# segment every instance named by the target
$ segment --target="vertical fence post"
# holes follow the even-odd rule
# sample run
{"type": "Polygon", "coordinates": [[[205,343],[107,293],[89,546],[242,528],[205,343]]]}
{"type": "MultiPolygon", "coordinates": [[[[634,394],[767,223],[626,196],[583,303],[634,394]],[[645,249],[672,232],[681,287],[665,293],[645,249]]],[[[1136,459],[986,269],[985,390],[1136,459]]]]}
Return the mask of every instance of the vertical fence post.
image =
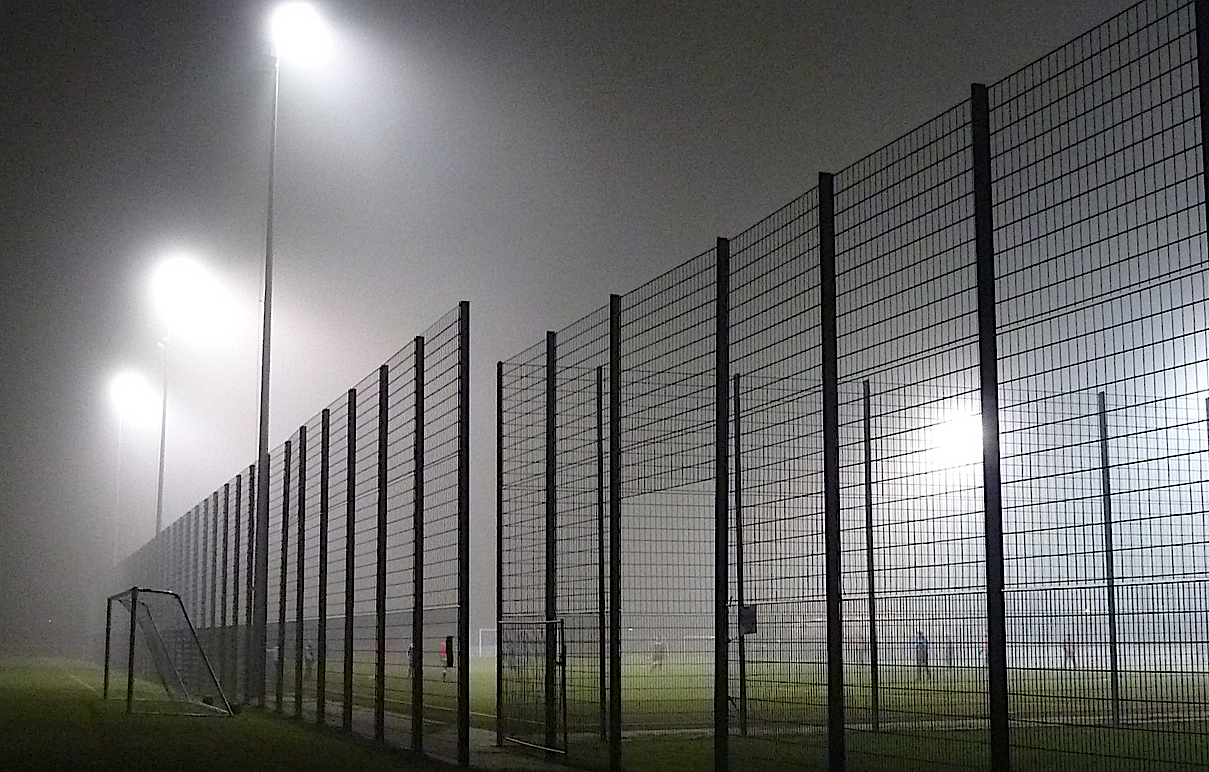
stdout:
{"type": "Polygon", "coordinates": [[[111,649],[112,617],[112,610],[113,600],[109,597],[106,604],[106,625],[104,653],[104,669],[102,698],[107,700],[109,691],[110,673],[111,649]]]}
{"type": "Polygon", "coordinates": [[[240,644],[244,637],[240,627],[241,552],[242,542],[242,475],[236,475],[234,497],[235,505],[235,514],[233,528],[232,578],[231,583],[231,612],[230,616],[233,638],[230,655],[232,660],[231,680],[232,678],[231,693],[234,700],[238,701],[241,687],[240,644]]]}
{"type": "Polygon", "coordinates": [[[497,590],[495,615],[497,634],[496,661],[496,743],[498,747],[504,745],[504,685],[503,680],[504,654],[503,608],[504,590],[503,552],[504,536],[504,435],[503,361],[497,361],[496,374],[496,586],[497,590]]]}
{"type": "Polygon", "coordinates": [[[458,594],[457,687],[458,765],[469,768],[470,762],[470,676],[469,667],[470,615],[470,406],[471,375],[470,305],[468,301],[459,301],[458,359],[458,594]]]}
{"type": "Polygon", "coordinates": [[[622,716],[622,678],[621,603],[622,597],[621,566],[622,432],[621,299],[619,295],[611,294],[610,299],[609,363],[609,708],[608,769],[612,772],[622,772],[621,738],[622,716]]]}
{"type": "Polygon", "coordinates": [[[374,737],[377,742],[385,742],[385,677],[386,655],[386,584],[387,540],[387,474],[388,452],[389,367],[384,364],[378,370],[378,411],[376,467],[377,476],[376,527],[376,586],[375,609],[376,653],[374,711],[374,737]]]}
{"type": "MultiPolygon", "coordinates": [[[[258,638],[255,629],[255,567],[257,559],[255,500],[257,493],[257,479],[256,464],[251,464],[247,471],[247,539],[246,564],[244,655],[245,671],[244,696],[245,702],[256,700],[260,707],[264,707],[264,688],[263,680],[259,683],[260,691],[256,692],[254,687],[256,670],[261,667],[260,658],[252,647],[258,638]]],[[[260,640],[262,646],[264,642],[262,633],[260,640]]]]}
{"type": "Polygon", "coordinates": [[[353,691],[354,605],[355,523],[356,503],[357,389],[349,389],[347,394],[346,437],[346,483],[344,581],[343,679],[342,726],[346,731],[352,731],[353,691]]]}
{"type": "Polygon", "coordinates": [[[597,543],[597,609],[599,720],[601,740],[607,742],[608,724],[607,702],[608,698],[606,661],[607,657],[605,529],[605,486],[603,406],[603,366],[597,366],[595,373],[595,412],[596,424],[595,428],[597,543]]]}
{"type": "Polygon", "coordinates": [[[201,505],[196,505],[191,513],[190,568],[189,580],[186,584],[191,596],[192,617],[198,624],[202,623],[204,608],[204,599],[202,589],[202,583],[204,579],[204,554],[202,550],[202,538],[204,534],[201,505]]]}
{"type": "Polygon", "coordinates": [[[988,647],[988,689],[990,716],[991,768],[994,772],[1010,772],[1010,738],[1009,729],[1004,557],[1001,498],[996,311],[989,101],[986,85],[972,84],[971,89],[971,122],[979,352],[980,396],[983,442],[983,477],[986,554],[988,647]]]}
{"type": "Polygon", "coordinates": [[[220,613],[219,625],[220,629],[220,677],[222,681],[224,692],[230,692],[229,675],[228,646],[228,592],[230,576],[230,483],[223,486],[222,505],[223,516],[222,529],[221,558],[222,568],[221,572],[220,613]]]}
{"type": "Polygon", "coordinates": [[[1204,213],[1209,223],[1209,0],[1194,0],[1195,35],[1197,46],[1197,59],[1200,138],[1203,189],[1205,192],[1203,205],[1204,213]]]}
{"type": "Polygon", "coordinates": [[[210,633],[207,637],[211,647],[213,644],[215,632],[218,622],[218,568],[219,556],[218,539],[219,531],[218,492],[216,491],[209,497],[210,503],[210,508],[209,524],[210,528],[209,547],[210,570],[209,585],[209,623],[210,633]]]}
{"type": "Polygon", "coordinates": [[[544,457],[545,503],[545,566],[544,631],[545,653],[544,673],[545,737],[546,748],[554,748],[557,741],[558,719],[559,714],[557,680],[558,651],[555,624],[557,617],[557,360],[557,340],[555,332],[547,332],[545,355],[545,453],[544,457]]]}
{"type": "Polygon", "coordinates": [[[413,478],[413,582],[412,636],[408,660],[408,670],[411,677],[412,751],[417,754],[423,753],[423,658],[424,636],[424,575],[425,541],[424,492],[425,396],[425,338],[417,336],[414,342],[415,357],[414,391],[413,478]]]}
{"type": "Polygon", "coordinates": [[[129,618],[129,629],[127,659],[127,676],[126,713],[130,715],[133,711],[133,699],[135,652],[137,621],[137,609],[139,601],[139,588],[135,585],[131,590],[131,602],[129,618]]]}
{"type": "Polygon", "coordinates": [[[278,584],[278,593],[279,603],[276,640],[275,685],[275,712],[283,712],[284,689],[288,584],[288,558],[290,515],[290,479],[292,463],[292,441],[286,440],[284,447],[282,486],[282,518],[280,532],[280,570],[278,584]]]}
{"type": "Polygon", "coordinates": [[[840,510],[838,352],[835,260],[834,185],[831,173],[820,173],[818,186],[820,246],[820,325],[821,341],[824,508],[826,584],[828,703],[828,747],[829,769],[833,772],[843,772],[846,766],[843,640],[840,510]]]}
{"type": "Polygon", "coordinates": [[[864,381],[863,386],[864,473],[865,535],[868,620],[868,646],[870,673],[870,712],[873,731],[880,732],[880,722],[878,648],[876,612],[876,569],[874,553],[873,522],[873,480],[872,457],[871,404],[870,382],[864,381]]]}
{"type": "Polygon", "coordinates": [[[296,716],[302,716],[305,645],[304,616],[305,560],[306,538],[305,539],[307,434],[306,425],[301,425],[298,431],[297,485],[295,603],[295,658],[294,679],[295,683],[294,710],[296,716]]]}
{"type": "Polygon", "coordinates": [[[1112,510],[1111,501],[1111,481],[1106,393],[1098,392],[1098,401],[1102,490],[1102,500],[1105,556],[1104,563],[1106,581],[1109,643],[1111,720],[1114,727],[1120,726],[1120,695],[1115,577],[1112,510]]]}
{"type": "Polygon", "coordinates": [[[207,626],[207,593],[209,537],[210,501],[208,496],[203,498],[200,505],[198,523],[198,568],[197,581],[195,585],[195,593],[198,599],[198,612],[194,621],[195,627],[204,631],[207,626]]]}
{"type": "Polygon", "coordinates": [[[728,605],[729,585],[729,419],[730,402],[729,319],[729,241],[718,237],[715,252],[715,418],[715,449],[714,544],[715,548],[714,625],[714,671],[713,698],[714,772],[726,772],[729,768],[729,619],[728,605]]]}
{"type": "Polygon", "coordinates": [[[325,408],[321,414],[320,458],[319,531],[318,578],[317,587],[317,613],[316,712],[316,723],[323,726],[326,722],[327,618],[328,614],[327,601],[328,588],[329,536],[330,515],[329,511],[330,475],[330,408],[325,408]]]}
{"type": "Polygon", "coordinates": [[[268,546],[269,509],[268,504],[268,487],[270,456],[266,447],[258,458],[254,477],[255,503],[250,512],[250,519],[254,519],[254,547],[251,553],[254,558],[254,572],[249,580],[253,591],[251,607],[252,619],[249,635],[248,679],[250,688],[258,705],[263,709],[268,703],[267,685],[268,609],[268,573],[270,557],[268,546]]]}
{"type": "Polygon", "coordinates": [[[734,446],[734,496],[735,518],[736,587],[739,682],[739,727],[741,736],[748,736],[748,703],[745,620],[746,604],[745,587],[743,525],[743,495],[741,376],[736,373],[733,377],[734,446]]]}

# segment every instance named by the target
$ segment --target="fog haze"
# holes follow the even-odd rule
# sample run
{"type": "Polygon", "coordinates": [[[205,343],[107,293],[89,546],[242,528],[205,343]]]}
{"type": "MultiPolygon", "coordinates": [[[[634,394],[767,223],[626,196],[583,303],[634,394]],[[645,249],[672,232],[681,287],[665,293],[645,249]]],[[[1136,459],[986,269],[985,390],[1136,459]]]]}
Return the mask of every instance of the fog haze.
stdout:
{"type": "MultiPolygon", "coordinates": [[[[603,304],[608,292],[623,292],[735,233],[813,185],[817,172],[844,167],[967,96],[970,81],[995,81],[1126,7],[1126,2],[896,2],[646,3],[350,2],[319,4],[336,35],[332,59],[318,70],[283,65],[278,140],[271,438],[275,445],[462,299],[472,307],[472,627],[490,626],[494,588],[494,364],[603,304]]],[[[127,555],[153,535],[158,426],[123,427],[119,465],[118,423],[107,394],[110,376],[123,368],[140,371],[159,389],[162,325],[150,300],[150,276],[159,259],[188,253],[217,276],[232,300],[226,333],[209,341],[177,332],[169,342],[169,403],[164,516],[168,524],[255,459],[261,294],[270,95],[265,22],[271,3],[200,0],[191,4],[10,2],[1,13],[0,276],[0,382],[4,408],[0,431],[0,649],[83,650],[87,618],[99,612],[117,507],[118,555],[127,555]]]]}

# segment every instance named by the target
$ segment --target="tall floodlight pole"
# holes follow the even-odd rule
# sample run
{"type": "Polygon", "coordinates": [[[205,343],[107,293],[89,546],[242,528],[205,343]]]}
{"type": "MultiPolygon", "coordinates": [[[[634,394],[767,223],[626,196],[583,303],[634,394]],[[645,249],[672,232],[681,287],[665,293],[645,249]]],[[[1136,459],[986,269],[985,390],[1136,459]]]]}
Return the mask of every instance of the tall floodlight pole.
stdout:
{"type": "Polygon", "coordinates": [[[127,424],[145,425],[149,423],[150,407],[154,402],[154,393],[147,381],[135,373],[125,372],[114,377],[110,386],[110,396],[118,417],[117,452],[117,468],[113,519],[111,533],[111,563],[116,568],[118,561],[118,536],[122,505],[122,471],[124,432],[127,424]]]}
{"type": "Polygon", "coordinates": [[[168,396],[167,398],[168,386],[168,338],[166,337],[158,343],[163,352],[162,390],[158,470],[155,534],[158,536],[162,528],[163,499],[165,468],[166,424],[168,396]]]}
{"type": "Polygon", "coordinates": [[[250,666],[248,675],[249,695],[254,695],[259,706],[264,707],[267,609],[268,592],[269,460],[268,432],[269,428],[271,327],[273,260],[274,184],[281,58],[320,58],[327,44],[326,28],[314,8],[304,2],[287,2],[277,8],[270,21],[272,44],[271,63],[273,76],[271,125],[270,129],[265,244],[263,314],[258,444],[258,472],[256,479],[255,543],[254,548],[255,564],[250,666]]]}
{"type": "Polygon", "coordinates": [[[184,333],[185,337],[203,335],[213,331],[223,312],[215,310],[226,303],[225,293],[210,272],[188,255],[175,255],[163,261],[155,271],[152,288],[154,301],[165,324],[165,335],[157,344],[162,351],[162,387],[160,405],[160,431],[155,533],[159,534],[163,526],[163,505],[165,481],[166,429],[168,397],[169,344],[178,332],[184,333]]]}
{"type": "Polygon", "coordinates": [[[258,470],[256,482],[255,544],[254,548],[255,564],[252,635],[252,671],[249,675],[251,690],[259,706],[264,707],[267,606],[268,591],[269,463],[268,441],[270,390],[271,315],[273,261],[273,220],[274,182],[280,65],[279,58],[274,50],[271,63],[273,74],[271,126],[270,131],[264,271],[264,283],[258,445],[258,470]]]}
{"type": "Polygon", "coordinates": [[[121,514],[122,482],[123,435],[124,421],[124,416],[119,412],[118,420],[117,439],[116,480],[115,489],[114,512],[112,519],[110,536],[111,544],[111,567],[116,568],[118,561],[118,525],[121,514]]]}

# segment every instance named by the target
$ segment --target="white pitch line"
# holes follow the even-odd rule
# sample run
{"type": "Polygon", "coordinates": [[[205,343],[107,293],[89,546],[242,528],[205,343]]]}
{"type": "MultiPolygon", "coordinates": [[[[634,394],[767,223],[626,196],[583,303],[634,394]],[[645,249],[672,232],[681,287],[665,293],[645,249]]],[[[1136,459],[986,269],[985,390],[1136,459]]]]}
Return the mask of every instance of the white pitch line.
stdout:
{"type": "Polygon", "coordinates": [[[95,687],[85,682],[75,675],[65,670],[61,671],[75,681],[95,694],[100,694],[95,687]]]}

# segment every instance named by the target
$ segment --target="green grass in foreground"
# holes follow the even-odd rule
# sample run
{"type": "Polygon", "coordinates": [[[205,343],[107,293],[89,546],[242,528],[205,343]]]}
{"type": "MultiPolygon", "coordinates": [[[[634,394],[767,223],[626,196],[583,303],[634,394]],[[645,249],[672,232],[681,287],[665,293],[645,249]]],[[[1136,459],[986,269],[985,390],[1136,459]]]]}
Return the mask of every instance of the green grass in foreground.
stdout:
{"type": "MultiPolygon", "coordinates": [[[[1187,772],[1209,768],[1209,749],[1206,745],[1205,724],[1164,727],[1157,731],[1116,730],[1086,727],[1031,727],[1014,729],[1012,754],[1013,772],[1187,772]]],[[[929,772],[933,770],[989,770],[988,739],[984,731],[964,732],[865,733],[849,732],[846,739],[849,772],[929,772]]],[[[778,740],[731,737],[731,769],[779,772],[827,769],[826,737],[819,735],[778,740]]],[[[654,736],[627,739],[623,745],[623,765],[627,772],[668,772],[672,770],[712,770],[712,737],[654,736]]],[[[572,761],[579,767],[605,769],[606,748],[599,744],[572,746],[572,761]]]]}
{"type": "Polygon", "coordinates": [[[289,772],[334,772],[342,769],[363,772],[410,770],[429,772],[452,769],[446,765],[412,759],[403,754],[331,730],[251,711],[233,718],[125,714],[123,700],[100,700],[102,675],[97,669],[77,663],[45,660],[0,660],[0,769],[33,772],[68,770],[83,772],[161,772],[167,770],[259,770],[289,772]]]}

